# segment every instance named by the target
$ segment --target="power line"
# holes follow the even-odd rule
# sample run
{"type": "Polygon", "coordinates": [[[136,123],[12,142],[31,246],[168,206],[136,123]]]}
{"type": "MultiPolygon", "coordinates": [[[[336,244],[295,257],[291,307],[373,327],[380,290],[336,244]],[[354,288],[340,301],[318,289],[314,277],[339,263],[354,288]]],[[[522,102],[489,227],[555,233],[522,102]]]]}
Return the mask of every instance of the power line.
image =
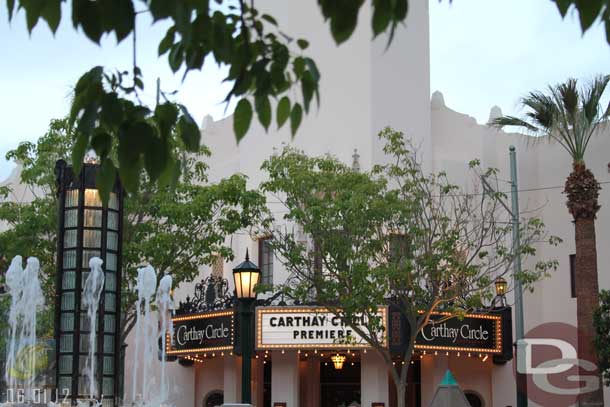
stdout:
{"type": "MultiPolygon", "coordinates": [[[[516,192],[531,192],[547,190],[562,189],[566,187],[562,185],[554,186],[531,188],[520,189],[516,192]]],[[[454,194],[447,194],[442,196],[454,197],[458,197],[479,196],[486,195],[487,193],[482,192],[480,193],[476,193],[454,194]]],[[[278,201],[266,201],[267,204],[285,204],[284,202],[278,201]]],[[[610,181],[603,181],[597,183],[600,185],[605,185],[610,184],[610,181]]],[[[497,191],[504,194],[510,194],[511,191],[497,191]]],[[[440,195],[434,195],[434,197],[440,197],[440,195]]]]}

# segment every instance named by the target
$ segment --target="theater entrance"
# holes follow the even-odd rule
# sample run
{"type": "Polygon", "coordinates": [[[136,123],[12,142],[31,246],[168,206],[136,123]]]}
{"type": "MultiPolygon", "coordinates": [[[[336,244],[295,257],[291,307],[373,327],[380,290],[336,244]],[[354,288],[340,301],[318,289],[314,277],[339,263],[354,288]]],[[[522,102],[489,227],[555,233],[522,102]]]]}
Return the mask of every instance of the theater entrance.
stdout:
{"type": "Polygon", "coordinates": [[[346,362],[340,370],[335,368],[332,363],[322,362],[320,365],[320,407],[352,407],[361,405],[361,367],[359,362],[346,362]]]}

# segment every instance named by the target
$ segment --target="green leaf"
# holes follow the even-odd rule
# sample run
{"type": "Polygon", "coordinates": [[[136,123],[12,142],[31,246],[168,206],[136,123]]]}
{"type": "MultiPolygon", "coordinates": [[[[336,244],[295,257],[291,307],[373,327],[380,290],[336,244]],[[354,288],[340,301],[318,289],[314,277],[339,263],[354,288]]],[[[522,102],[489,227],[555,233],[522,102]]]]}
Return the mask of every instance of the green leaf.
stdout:
{"type": "Polygon", "coordinates": [[[54,33],[56,32],[60,22],[61,18],[61,0],[47,0],[44,4],[41,12],[41,16],[45,19],[51,31],[54,33]]]}
{"type": "Polygon", "coordinates": [[[151,0],[149,8],[155,22],[161,19],[166,18],[171,16],[174,9],[173,5],[171,1],[163,0],[151,0]]]}
{"type": "Polygon", "coordinates": [[[563,19],[565,17],[569,8],[573,2],[575,0],[554,0],[563,19]]]}
{"type": "Polygon", "coordinates": [[[171,48],[169,55],[169,63],[171,68],[174,73],[177,72],[182,64],[184,56],[183,55],[184,51],[184,47],[182,43],[175,43],[171,48]]]}
{"type": "Polygon", "coordinates": [[[579,12],[580,23],[581,27],[583,33],[589,29],[596,19],[601,11],[602,3],[601,1],[581,0],[576,0],[576,6],[579,12]]]}
{"type": "Polygon", "coordinates": [[[104,158],[101,163],[99,172],[97,174],[96,181],[96,185],[99,190],[102,201],[105,205],[108,202],[110,193],[113,187],[116,180],[117,171],[114,164],[110,158],[104,158]]]}
{"type": "Polygon", "coordinates": [[[394,14],[393,19],[395,22],[399,21],[403,21],[406,19],[408,12],[408,0],[397,0],[395,5],[394,8],[394,14]]]}
{"type": "Polygon", "coordinates": [[[181,138],[184,143],[187,150],[193,152],[197,151],[200,145],[200,137],[201,135],[198,127],[191,117],[183,115],[178,119],[178,128],[179,134],[181,138]]]}
{"type": "Polygon", "coordinates": [[[279,25],[278,24],[275,18],[267,14],[262,14],[261,17],[262,19],[275,26],[279,25]]]}
{"type": "Polygon", "coordinates": [[[164,187],[170,187],[174,189],[179,179],[180,174],[181,170],[180,160],[176,160],[170,157],[158,180],[159,186],[164,187]]]}
{"type": "Polygon", "coordinates": [[[119,138],[118,154],[119,166],[119,173],[121,180],[127,191],[134,193],[139,189],[141,167],[142,165],[141,156],[145,149],[146,144],[154,137],[154,130],[146,121],[137,121],[126,126],[120,131],[119,138]]]}
{"type": "Polygon", "coordinates": [[[114,92],[105,94],[103,97],[100,118],[102,124],[109,127],[113,129],[117,129],[123,121],[123,109],[121,103],[118,98],[118,95],[114,92]]]}
{"type": "Polygon", "coordinates": [[[167,31],[166,34],[159,44],[158,51],[158,55],[160,56],[164,54],[171,48],[174,43],[176,28],[175,26],[171,26],[167,31]]]}
{"type": "Polygon", "coordinates": [[[305,111],[307,112],[309,111],[310,103],[314,93],[315,88],[315,84],[313,80],[312,75],[310,71],[306,71],[303,75],[301,79],[302,91],[304,102],[305,111]]]}
{"type": "Polygon", "coordinates": [[[15,3],[15,0],[7,0],[7,4],[9,19],[9,23],[12,19],[15,3]]]}
{"type": "Polygon", "coordinates": [[[313,80],[317,83],[320,79],[320,73],[314,61],[310,58],[306,57],[307,58],[304,58],[305,63],[309,71],[311,72],[313,80]]]}
{"type": "Polygon", "coordinates": [[[301,57],[298,57],[294,59],[293,64],[293,70],[298,79],[299,78],[300,78],[305,71],[305,59],[301,57]]]}
{"type": "Polygon", "coordinates": [[[285,95],[280,101],[277,106],[277,111],[276,115],[278,127],[278,129],[282,127],[288,118],[290,114],[290,99],[285,95]]]}
{"type": "Polygon", "coordinates": [[[303,39],[298,39],[297,41],[297,45],[303,50],[304,50],[309,47],[309,42],[307,40],[303,39]]]}
{"type": "Polygon", "coordinates": [[[373,33],[374,37],[385,31],[389,24],[392,18],[392,6],[391,1],[387,0],[373,0],[373,6],[374,10],[373,12],[372,23],[373,33]]]}
{"type": "Polygon", "coordinates": [[[89,144],[89,133],[78,132],[74,145],[72,149],[72,165],[76,174],[80,173],[80,170],[82,166],[88,144],[89,144]]]}
{"type": "Polygon", "coordinates": [[[104,132],[99,132],[92,137],[91,142],[91,146],[95,151],[98,156],[102,157],[106,157],[110,152],[112,148],[112,137],[108,133],[104,132]]]}
{"type": "Polygon", "coordinates": [[[155,110],[155,116],[157,120],[162,137],[169,137],[171,130],[176,123],[178,116],[178,110],[175,104],[167,102],[157,106],[155,110]]]}
{"type": "Polygon", "coordinates": [[[260,122],[267,132],[269,126],[271,122],[271,105],[269,99],[266,95],[255,96],[255,109],[260,122]]]}
{"type": "Polygon", "coordinates": [[[155,136],[149,138],[145,145],[144,158],[144,165],[148,175],[153,182],[158,179],[167,165],[168,157],[168,144],[162,140],[155,136]]]}
{"type": "Polygon", "coordinates": [[[26,20],[28,31],[31,33],[33,29],[36,25],[41,15],[42,10],[45,2],[39,1],[28,1],[26,2],[22,1],[21,6],[25,8],[26,14],[26,20]]]}
{"type": "Polygon", "coordinates": [[[299,103],[295,103],[295,104],[292,109],[290,116],[291,131],[292,137],[294,137],[301,123],[303,113],[303,109],[299,103]]]}
{"type": "Polygon", "coordinates": [[[247,99],[243,98],[237,103],[237,105],[234,113],[233,124],[236,139],[238,144],[247,132],[249,128],[252,119],[253,113],[251,103],[247,99]]]}
{"type": "Polygon", "coordinates": [[[205,55],[204,49],[200,46],[196,46],[196,47],[188,49],[186,53],[186,64],[188,69],[199,69],[203,66],[205,55]]]}
{"type": "Polygon", "coordinates": [[[88,0],[74,0],[72,4],[72,19],[75,27],[81,26],[87,37],[96,43],[99,44],[103,32],[99,9],[99,3],[88,0]]]}
{"type": "Polygon", "coordinates": [[[113,14],[111,17],[116,37],[118,43],[124,39],[134,30],[135,24],[135,12],[132,0],[120,0],[113,2],[113,14]]]}
{"type": "MultiPolygon", "coordinates": [[[[350,38],[356,27],[360,8],[365,0],[344,0],[338,3],[334,13],[330,18],[331,33],[336,43],[341,44],[350,38]]],[[[331,2],[337,0],[326,0],[326,2],[331,2]]]]}

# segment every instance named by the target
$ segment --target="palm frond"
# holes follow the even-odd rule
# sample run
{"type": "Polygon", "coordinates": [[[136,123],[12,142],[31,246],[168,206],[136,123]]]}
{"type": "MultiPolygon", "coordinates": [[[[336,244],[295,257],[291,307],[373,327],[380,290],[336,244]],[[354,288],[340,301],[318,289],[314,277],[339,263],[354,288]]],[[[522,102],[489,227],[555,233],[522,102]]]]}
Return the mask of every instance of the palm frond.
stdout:
{"type": "Polygon", "coordinates": [[[489,122],[488,125],[500,129],[507,126],[514,126],[523,128],[530,132],[536,133],[540,130],[535,126],[519,118],[512,116],[503,116],[494,119],[489,122]]]}
{"type": "Polygon", "coordinates": [[[579,101],[580,97],[579,92],[577,87],[577,83],[576,79],[570,78],[564,83],[560,84],[555,87],[560,96],[561,103],[560,106],[564,109],[566,114],[573,117],[577,115],[579,110],[579,101]]]}
{"type": "Polygon", "coordinates": [[[551,128],[556,125],[557,113],[557,107],[552,97],[548,96],[541,92],[531,92],[529,95],[521,99],[521,104],[526,107],[529,107],[530,111],[526,115],[532,119],[534,123],[536,123],[538,127],[545,128],[551,128]]]}
{"type": "Polygon", "coordinates": [[[601,75],[593,79],[583,91],[582,105],[582,109],[588,122],[593,124],[598,117],[600,110],[600,101],[610,80],[610,75],[601,76],[601,75]]]}
{"type": "Polygon", "coordinates": [[[531,141],[539,141],[543,139],[553,140],[561,145],[571,156],[574,161],[583,161],[586,149],[593,134],[600,123],[610,120],[610,103],[601,115],[600,101],[610,81],[610,76],[604,76],[600,75],[590,82],[580,91],[576,79],[571,78],[562,83],[548,87],[545,92],[539,91],[530,92],[519,101],[526,110],[522,118],[506,116],[492,120],[489,125],[498,128],[509,126],[515,126],[520,127],[536,137],[531,141]]]}

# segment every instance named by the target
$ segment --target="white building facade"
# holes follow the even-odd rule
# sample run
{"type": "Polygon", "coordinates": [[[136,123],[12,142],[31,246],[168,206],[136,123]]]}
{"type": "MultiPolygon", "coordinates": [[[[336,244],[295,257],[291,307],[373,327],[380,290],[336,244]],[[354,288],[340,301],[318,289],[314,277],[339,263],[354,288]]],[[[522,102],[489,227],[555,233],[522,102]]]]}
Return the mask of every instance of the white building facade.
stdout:
{"type": "MultiPolygon", "coordinates": [[[[559,259],[559,268],[551,277],[537,283],[533,293],[525,292],[525,332],[544,329],[545,324],[561,323],[576,326],[576,301],[571,292],[570,255],[574,253],[573,223],[565,205],[563,185],[571,167],[570,157],[557,145],[544,143],[532,145],[528,137],[495,130],[447,107],[440,92],[430,95],[429,20],[427,2],[411,2],[407,24],[397,31],[393,44],[386,52],[386,38],[371,41],[370,10],[364,7],[359,17],[360,23],[352,38],[344,45],[336,47],[316,5],[311,2],[273,2],[273,13],[295,38],[304,37],[310,41],[309,52],[319,65],[322,76],[320,85],[321,107],[305,117],[296,137],[292,139],[287,128],[266,132],[256,121],[238,146],[232,134],[232,116],[215,122],[206,116],[202,126],[203,141],[211,150],[210,169],[211,181],[239,172],[249,176],[249,187],[255,188],[263,181],[262,162],[285,145],[292,145],[311,155],[332,154],[349,165],[357,149],[361,169],[366,170],[385,160],[376,134],[387,125],[402,131],[418,146],[425,170],[447,171],[452,181],[464,185],[468,179],[468,161],[479,157],[483,166],[500,168],[500,178],[509,179],[509,145],[515,145],[517,152],[521,212],[533,211],[544,220],[549,232],[562,238],[564,242],[558,247],[542,247],[539,257],[559,259]]],[[[253,399],[256,405],[326,406],[324,375],[329,352],[324,356],[303,344],[301,349],[270,350],[253,361],[253,399]]],[[[516,406],[516,394],[513,362],[495,365],[491,359],[432,353],[420,360],[412,391],[419,393],[409,400],[409,406],[428,406],[446,370],[450,369],[463,390],[477,396],[482,406],[516,406]]],[[[192,391],[181,391],[175,401],[181,406],[203,406],[211,395],[222,391],[225,402],[238,402],[240,398],[240,359],[233,355],[210,355],[188,368],[175,364],[170,369],[178,387],[192,391]]],[[[359,351],[354,359],[359,366],[359,402],[361,406],[394,405],[395,396],[384,363],[372,352],[359,351]]],[[[610,251],[604,249],[610,242],[610,191],[602,184],[597,230],[599,278],[600,288],[610,288],[610,275],[605,268],[610,262],[610,251]]],[[[610,139],[603,134],[593,140],[587,158],[588,164],[600,183],[609,181],[610,139]]],[[[237,259],[224,265],[224,277],[231,282],[231,269],[241,261],[247,248],[255,262],[260,262],[259,243],[245,235],[236,235],[230,240],[237,259]]],[[[529,387],[531,405],[561,404],[561,399],[545,398],[540,392],[529,387]]],[[[288,277],[279,260],[273,259],[273,283],[280,283],[288,277]]],[[[183,284],[175,293],[179,300],[192,293],[193,285],[183,284]]],[[[281,208],[270,198],[270,210],[281,212],[281,208]]],[[[495,106],[490,113],[490,118],[502,114],[495,106]]],[[[212,272],[204,267],[202,278],[212,272]]],[[[606,400],[610,400],[610,392],[606,389],[606,400]]]]}
{"type": "MultiPolygon", "coordinates": [[[[336,46],[315,2],[264,1],[292,37],[306,37],[310,43],[309,53],[317,63],[322,76],[320,84],[321,105],[304,118],[297,135],[292,140],[288,126],[278,131],[273,128],[266,132],[254,118],[250,131],[237,145],[233,134],[231,117],[215,122],[207,116],[202,123],[202,142],[212,150],[209,162],[211,182],[238,173],[247,174],[250,188],[256,188],[265,179],[260,167],[264,160],[287,145],[295,146],[310,155],[332,154],[347,164],[352,163],[354,150],[358,152],[360,165],[364,172],[385,159],[376,133],[387,126],[403,132],[413,140],[428,171],[446,170],[452,181],[462,185],[467,181],[468,161],[479,157],[483,166],[500,168],[500,178],[509,179],[508,146],[515,145],[517,152],[521,212],[537,210],[551,233],[564,239],[560,247],[541,247],[539,257],[559,259],[559,268],[551,277],[537,283],[534,292],[524,293],[525,331],[544,331],[545,325],[561,329],[560,323],[576,326],[576,301],[571,292],[570,255],[575,253],[573,223],[565,205],[563,185],[571,169],[570,157],[557,144],[532,144],[526,136],[494,130],[446,106],[441,93],[430,94],[429,21],[427,2],[411,1],[407,23],[397,30],[392,46],[386,51],[386,37],[371,41],[370,8],[362,7],[357,28],[351,39],[340,47],[336,46]]],[[[353,401],[365,407],[394,405],[395,395],[385,365],[373,351],[356,350],[346,364],[354,363],[360,371],[344,383],[335,383],[328,366],[330,353],[303,345],[299,347],[262,351],[253,362],[252,398],[257,406],[315,407],[331,405],[325,397],[343,385],[358,396],[358,400],[343,400],[346,406],[353,401]]],[[[482,406],[516,406],[516,394],[513,361],[495,365],[492,358],[432,352],[418,361],[410,390],[418,394],[409,399],[409,406],[428,406],[447,369],[451,370],[462,389],[478,397],[482,406]]],[[[167,365],[172,385],[171,402],[178,407],[212,406],[220,394],[225,402],[240,402],[241,359],[228,350],[208,353],[187,367],[176,362],[167,365]]],[[[600,196],[601,209],[597,221],[598,274],[600,288],[610,289],[610,183],[609,163],[610,139],[605,131],[592,140],[586,159],[589,167],[603,187],[600,196]]],[[[260,243],[245,233],[227,237],[236,256],[236,261],[208,267],[202,264],[200,278],[177,288],[174,293],[176,303],[192,294],[196,283],[214,272],[227,278],[232,289],[231,269],[242,261],[247,249],[256,264],[264,259],[260,243]]],[[[271,257],[272,282],[277,285],[288,277],[278,258],[271,257]]],[[[130,389],[132,356],[128,345],[125,360],[125,390],[130,389]]],[[[533,394],[529,405],[549,405],[536,389],[527,388],[533,394]]],[[[4,184],[18,185],[18,175],[15,171],[4,184]]],[[[282,211],[270,198],[270,211],[282,211]]],[[[490,117],[499,116],[499,108],[492,108],[490,117]]],[[[610,391],[605,388],[605,399],[610,402],[610,391]]]]}

